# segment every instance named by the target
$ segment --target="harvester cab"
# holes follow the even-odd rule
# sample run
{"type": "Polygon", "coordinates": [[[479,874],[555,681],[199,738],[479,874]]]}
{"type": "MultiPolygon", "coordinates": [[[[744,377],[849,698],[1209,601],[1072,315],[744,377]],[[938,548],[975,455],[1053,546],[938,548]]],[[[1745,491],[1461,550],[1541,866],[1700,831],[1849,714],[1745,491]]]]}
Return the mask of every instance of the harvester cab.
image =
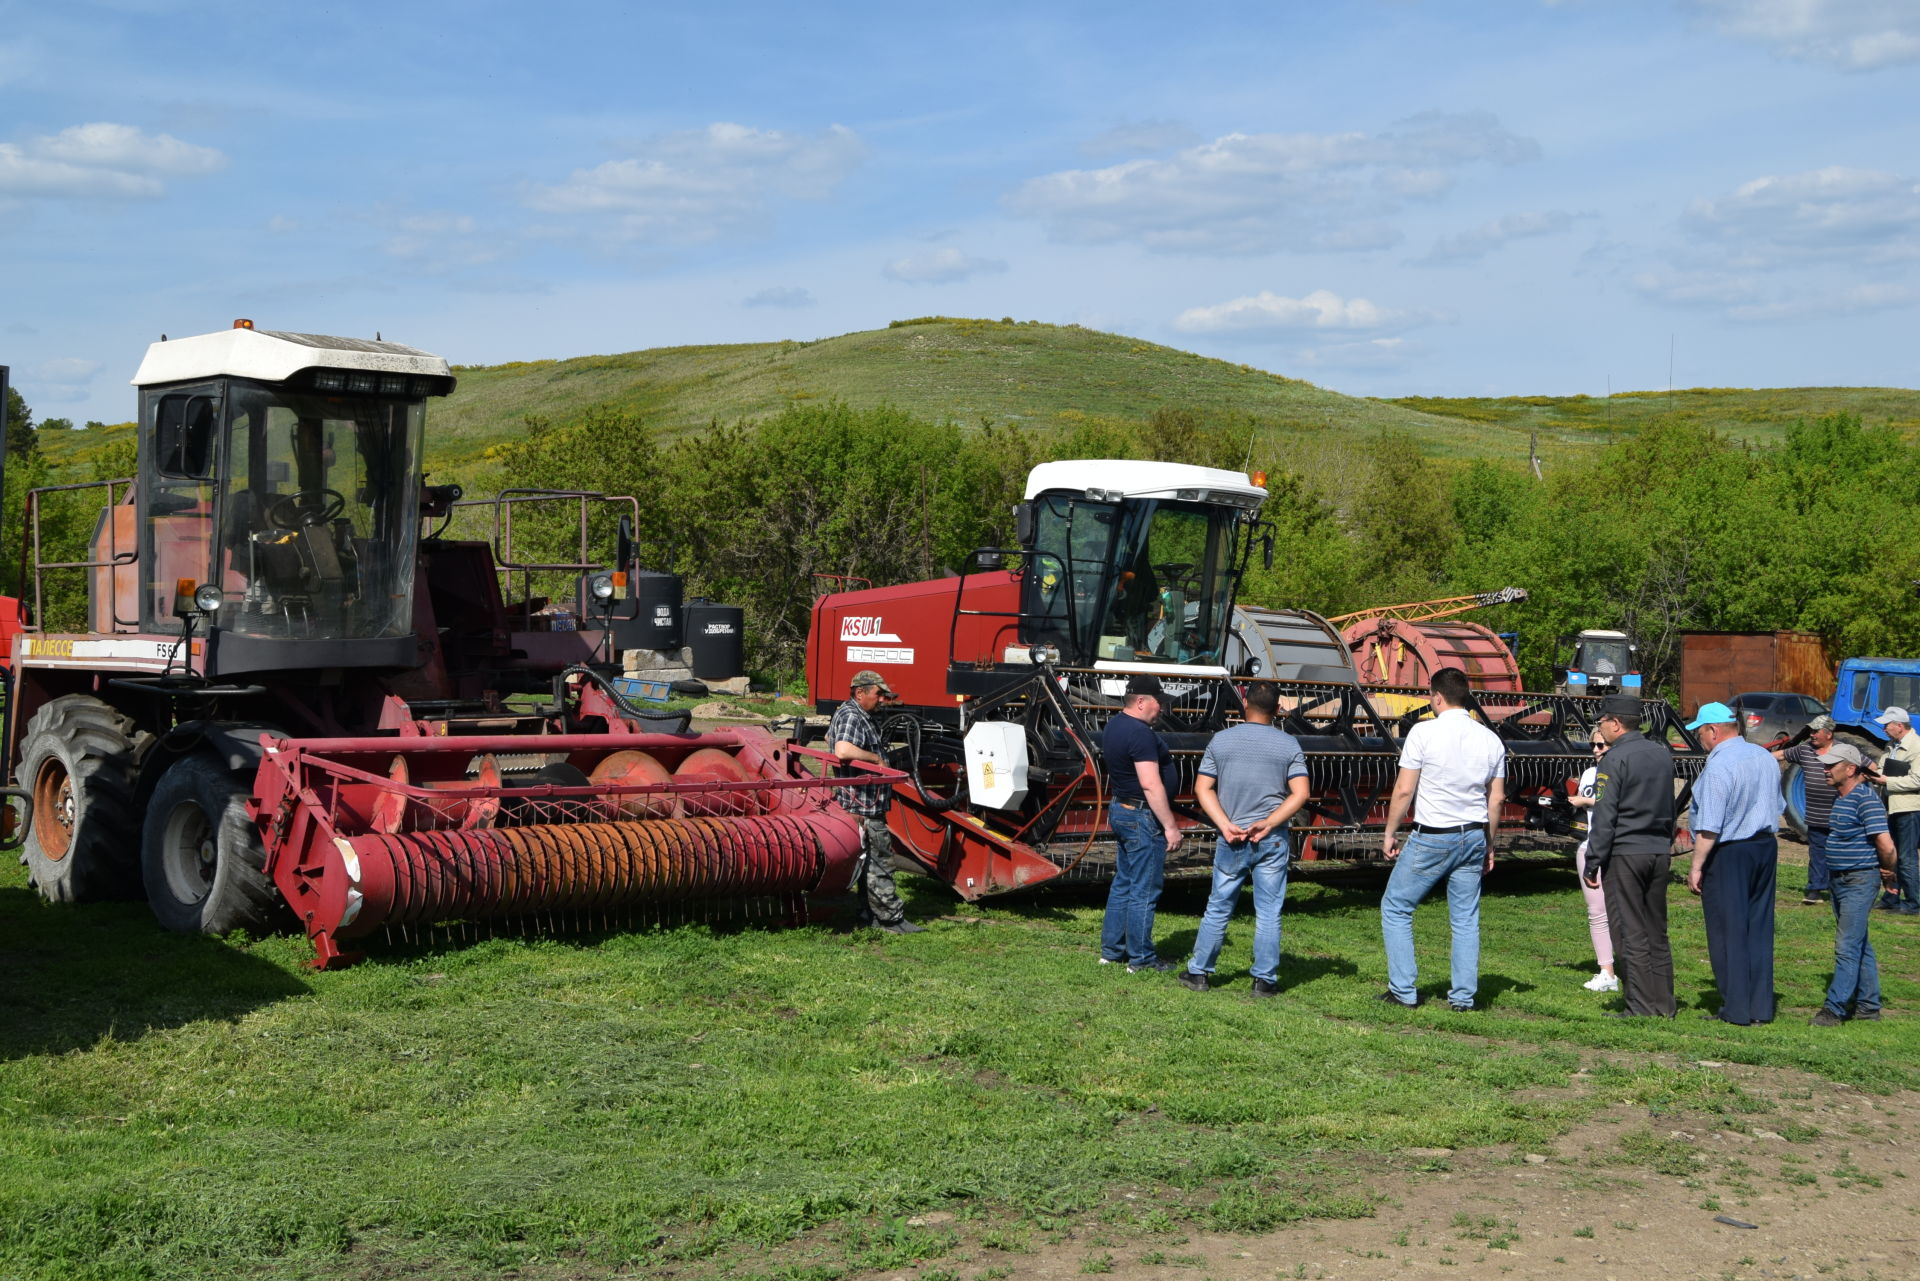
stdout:
{"type": "Polygon", "coordinates": [[[153,344],[133,381],[140,389],[139,473],[125,501],[108,510],[96,535],[89,595],[92,630],[102,634],[176,635],[200,623],[199,675],[225,680],[266,671],[412,667],[418,662],[413,603],[420,531],[421,461],[426,400],[451,393],[455,383],[446,360],[398,343],[260,331],[243,321],[231,330],[153,344]]]}
{"type": "Polygon", "coordinates": [[[1266,491],[1238,472],[1135,461],[1067,461],[1040,465],[1029,476],[1025,501],[1016,511],[1022,553],[1030,565],[1020,591],[1020,644],[1052,653],[1066,666],[1116,672],[1180,668],[1224,676],[1222,661],[1247,538],[1266,491]]]}

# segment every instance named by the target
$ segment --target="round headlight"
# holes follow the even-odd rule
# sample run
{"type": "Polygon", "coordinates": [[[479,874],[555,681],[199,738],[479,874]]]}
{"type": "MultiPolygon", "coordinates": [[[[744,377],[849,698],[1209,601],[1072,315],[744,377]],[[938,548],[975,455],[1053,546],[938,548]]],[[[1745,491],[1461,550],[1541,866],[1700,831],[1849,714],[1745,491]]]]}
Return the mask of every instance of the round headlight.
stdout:
{"type": "Polygon", "coordinates": [[[196,609],[203,613],[211,614],[217,612],[223,602],[223,593],[219,586],[210,583],[200,585],[194,592],[194,604],[196,609]]]}
{"type": "Polygon", "coordinates": [[[589,591],[595,599],[602,601],[611,600],[615,591],[615,587],[612,575],[608,573],[600,573],[592,576],[588,583],[589,591]]]}

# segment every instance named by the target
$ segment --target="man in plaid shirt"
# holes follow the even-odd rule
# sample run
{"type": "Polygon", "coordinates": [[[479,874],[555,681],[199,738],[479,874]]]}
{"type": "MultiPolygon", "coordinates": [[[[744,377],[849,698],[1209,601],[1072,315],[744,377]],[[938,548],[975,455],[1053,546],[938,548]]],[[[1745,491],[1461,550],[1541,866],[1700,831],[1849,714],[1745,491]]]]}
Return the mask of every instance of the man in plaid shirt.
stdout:
{"type": "MultiPolygon", "coordinates": [[[[895,886],[891,862],[892,842],[886,818],[891,802],[890,785],[878,784],[835,788],[835,799],[843,808],[860,819],[864,838],[863,876],[865,900],[863,919],[891,933],[904,934],[922,932],[925,927],[909,922],[895,886]]],[[[878,672],[863,669],[852,677],[850,697],[836,708],[827,735],[828,748],[838,760],[884,764],[881,739],[870,714],[883,698],[895,697],[878,672]]]]}

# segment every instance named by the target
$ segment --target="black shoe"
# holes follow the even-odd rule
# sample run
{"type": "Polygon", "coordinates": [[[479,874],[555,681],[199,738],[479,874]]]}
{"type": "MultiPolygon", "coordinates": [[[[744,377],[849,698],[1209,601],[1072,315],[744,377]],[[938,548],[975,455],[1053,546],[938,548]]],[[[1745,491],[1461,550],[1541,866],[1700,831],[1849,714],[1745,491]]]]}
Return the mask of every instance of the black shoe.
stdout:
{"type": "Polygon", "coordinates": [[[1841,1026],[1846,1020],[1833,1014],[1823,1007],[1810,1020],[1810,1026],[1826,1028],[1841,1026]]]}
{"type": "Polygon", "coordinates": [[[927,927],[921,926],[903,918],[898,921],[880,925],[879,928],[890,933],[904,935],[925,932],[927,927]]]}
{"type": "Polygon", "coordinates": [[[1257,998],[1268,998],[1277,996],[1279,991],[1277,982],[1255,978],[1252,985],[1252,995],[1257,998]]]}
{"type": "Polygon", "coordinates": [[[1377,995],[1378,1000],[1405,1008],[1417,1008],[1420,1002],[1417,998],[1411,1002],[1404,1001],[1393,994],[1390,989],[1377,995]]]}
{"type": "Polygon", "coordinates": [[[1857,1011],[1851,1016],[1854,1021],[1881,1021],[1883,1012],[1877,1008],[1870,1011],[1857,1011]]]}
{"type": "Polygon", "coordinates": [[[1129,973],[1144,972],[1168,972],[1180,968],[1176,963],[1162,958],[1157,958],[1147,962],[1129,963],[1127,967],[1129,973]]]}
{"type": "Polygon", "coordinates": [[[1623,1010],[1603,1011],[1601,1016],[1613,1019],[1638,1019],[1671,1018],[1675,1016],[1662,1016],[1655,1014],[1644,1014],[1623,1010]]]}
{"type": "Polygon", "coordinates": [[[1449,1011],[1456,1013],[1465,1013],[1474,1012],[1476,1007],[1470,1004],[1465,1004],[1449,1001],[1449,1011]]]}
{"type": "Polygon", "coordinates": [[[1196,992],[1206,992],[1210,990],[1210,983],[1207,975],[1203,973],[1195,973],[1189,970],[1185,970],[1179,975],[1177,980],[1180,985],[1196,992]]]}
{"type": "Polygon", "coordinates": [[[1915,915],[1920,915],[1920,905],[1903,903],[1889,910],[1894,914],[1908,916],[1915,915]]]}

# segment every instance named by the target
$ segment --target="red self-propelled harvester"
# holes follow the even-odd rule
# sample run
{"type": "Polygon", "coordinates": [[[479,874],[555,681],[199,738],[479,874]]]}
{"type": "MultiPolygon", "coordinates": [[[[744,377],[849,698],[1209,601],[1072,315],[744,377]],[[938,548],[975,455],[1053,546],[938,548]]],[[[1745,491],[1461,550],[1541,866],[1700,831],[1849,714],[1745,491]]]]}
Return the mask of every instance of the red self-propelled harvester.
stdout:
{"type": "MultiPolygon", "coordinates": [[[[1106,876],[1112,867],[1100,733],[1122,701],[1129,674],[1159,675],[1167,694],[1160,724],[1180,768],[1183,823],[1205,828],[1190,791],[1208,737],[1241,715],[1241,689],[1249,678],[1272,679],[1281,687],[1284,726],[1306,750],[1313,798],[1296,825],[1303,857],[1364,856],[1376,848],[1404,734],[1428,710],[1422,689],[1361,684],[1338,636],[1317,616],[1233,608],[1249,556],[1272,556],[1271,530],[1258,516],[1265,494],[1257,478],[1222,470],[1142,461],[1065,461],[1035,467],[1017,513],[1018,547],[979,549],[956,577],[826,595],[813,606],[807,673],[820,712],[833,710],[860,669],[878,670],[900,697],[876,714],[905,778],[896,783],[891,829],[914,861],[970,899],[1073,875],[1106,876]],[[1247,627],[1268,633],[1249,646],[1247,627]]],[[[1585,766],[1597,699],[1482,689],[1478,709],[1509,745],[1510,826],[1564,832],[1564,781],[1585,766]]],[[[1649,703],[1653,730],[1692,744],[1664,704],[1649,703]]],[[[1212,842],[1185,842],[1176,861],[1205,865],[1212,842]]],[[[1697,773],[1700,757],[1687,751],[1681,772],[1697,773]]]]}
{"type": "MultiPolygon", "coordinates": [[[[29,495],[22,566],[35,606],[13,640],[3,762],[30,803],[23,857],[38,892],[53,902],[144,895],[164,926],[207,933],[297,923],[325,965],[352,958],[355,941],[385,928],[514,921],[597,926],[707,904],[799,915],[802,895],[844,890],[855,872],[860,835],[800,748],[754,728],[698,734],[625,703],[595,665],[616,638],[633,554],[624,533],[609,565],[518,562],[499,536],[526,490],[496,500],[493,542],[442,537],[459,490],[422,483],[426,405],[455,386],[446,361],[398,343],[257,330],[242,321],[233,330],[152,345],[141,367],[137,476],[73,489],[103,498],[88,556],[75,563],[42,556],[41,512],[73,496],[40,489],[29,495]],[[46,627],[47,584],[62,572],[86,576],[86,628],[57,635],[46,627]],[[566,611],[506,598],[502,571],[571,571],[566,611]]],[[[634,501],[564,493],[567,504],[634,501]]]]}

